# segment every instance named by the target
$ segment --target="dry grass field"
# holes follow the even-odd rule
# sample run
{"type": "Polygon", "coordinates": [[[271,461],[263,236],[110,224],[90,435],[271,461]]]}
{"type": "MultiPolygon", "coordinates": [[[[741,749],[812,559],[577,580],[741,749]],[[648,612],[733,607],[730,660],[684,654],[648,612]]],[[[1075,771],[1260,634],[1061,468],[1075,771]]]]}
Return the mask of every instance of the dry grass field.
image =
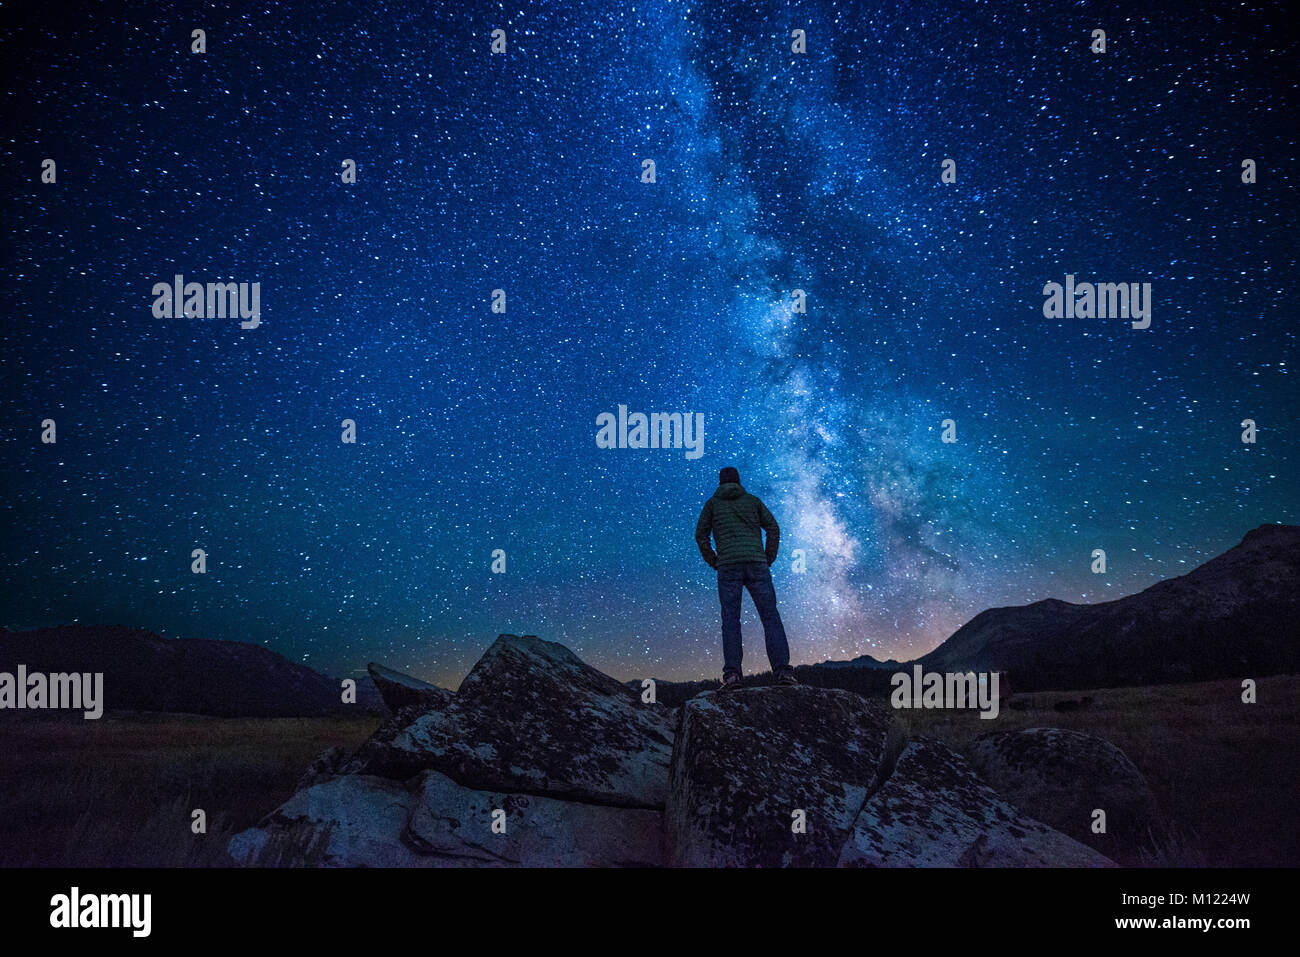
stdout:
{"type": "Polygon", "coordinates": [[[17,718],[9,711],[0,722],[0,866],[230,866],[223,846],[231,834],[254,823],[289,797],[298,778],[315,757],[335,744],[355,749],[380,723],[381,717],[225,719],[182,715],[108,714],[95,722],[64,715],[17,718]],[[207,813],[207,834],[196,835],[191,832],[191,812],[198,807],[207,813]]]}
{"type": "Polygon", "coordinates": [[[996,720],[981,720],[975,712],[933,711],[897,711],[911,733],[936,737],[958,750],[983,732],[1039,727],[1059,727],[1097,735],[1120,747],[1148,779],[1168,828],[1152,864],[1167,866],[1300,866],[1300,675],[1259,678],[1257,704],[1242,704],[1240,681],[1233,680],[1074,692],[1043,692],[1015,696],[1030,706],[1023,710],[1003,709],[996,720]],[[1056,702],[1092,697],[1091,704],[1079,711],[1056,711],[1056,702]]]}
{"type": "MultiPolygon", "coordinates": [[[[317,755],[335,744],[352,750],[369,736],[381,718],[223,719],[173,715],[106,715],[102,720],[8,712],[0,716],[0,866],[230,866],[223,847],[230,834],[251,825],[289,796],[300,774],[317,755]],[[207,812],[207,834],[191,834],[191,811],[207,812]]],[[[959,749],[982,732],[1041,726],[1064,727],[1102,736],[1123,749],[1149,779],[1168,824],[1167,834],[1147,863],[1175,866],[1295,866],[1300,863],[1300,675],[1261,679],[1258,705],[1241,704],[1239,682],[1232,681],[1017,696],[1021,710],[1004,709],[996,721],[980,720],[976,712],[898,711],[911,733],[934,736],[959,749]],[[1088,695],[1093,701],[1083,710],[1060,712],[1056,703],[1088,695]]]]}

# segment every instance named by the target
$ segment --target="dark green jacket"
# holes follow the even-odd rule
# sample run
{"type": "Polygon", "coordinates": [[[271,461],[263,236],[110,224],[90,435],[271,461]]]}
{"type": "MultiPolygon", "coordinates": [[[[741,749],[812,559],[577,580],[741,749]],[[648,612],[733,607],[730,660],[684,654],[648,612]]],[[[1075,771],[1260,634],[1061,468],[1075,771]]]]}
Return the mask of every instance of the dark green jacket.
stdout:
{"type": "Polygon", "coordinates": [[[771,565],[777,557],[780,531],[776,521],[760,499],[748,493],[737,483],[723,483],[705,504],[697,522],[696,539],[701,554],[711,567],[761,561],[771,565]],[[710,545],[710,534],[716,542],[717,554],[710,545]],[[766,549],[763,542],[762,529],[767,532],[766,549]]]}

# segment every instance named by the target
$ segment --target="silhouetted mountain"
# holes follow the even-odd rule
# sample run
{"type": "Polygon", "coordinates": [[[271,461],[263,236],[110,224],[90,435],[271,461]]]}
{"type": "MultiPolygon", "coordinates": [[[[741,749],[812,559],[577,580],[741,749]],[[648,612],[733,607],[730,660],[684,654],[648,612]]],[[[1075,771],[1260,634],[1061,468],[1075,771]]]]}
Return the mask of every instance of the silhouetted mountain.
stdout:
{"type": "Polygon", "coordinates": [[[897,669],[902,667],[903,663],[893,659],[883,661],[876,659],[870,655],[865,654],[846,661],[827,660],[813,667],[817,667],[837,669],[848,668],[880,668],[897,669]]]}
{"type": "Polygon", "coordinates": [[[103,672],[104,707],[109,710],[159,711],[243,717],[313,716],[360,711],[383,711],[383,704],[368,675],[357,675],[357,705],[343,705],[341,683],[260,646],[232,641],[164,638],[149,631],[130,627],[70,625],[24,631],[0,630],[0,671],[14,673],[20,663],[30,673],[103,672]]]}
{"type": "Polygon", "coordinates": [[[1300,526],[1264,525],[1248,533],[1239,545],[1182,576],[1162,581],[1138,593],[1112,601],[1082,606],[1050,598],[1025,606],[990,609],[979,614],[931,652],[917,660],[929,671],[1007,671],[1016,691],[1038,688],[1080,688],[1264,675],[1300,671],[1300,526]]]}
{"type": "MultiPolygon", "coordinates": [[[[976,616],[933,651],[915,660],[929,671],[1003,671],[1007,689],[1017,691],[1102,687],[1300,672],[1300,526],[1268,524],[1249,532],[1240,544],[1185,575],[1161,582],[1139,593],[1109,602],[1087,605],[1047,599],[1024,606],[989,609],[976,616]]],[[[864,654],[854,659],[797,666],[795,670],[801,684],[849,690],[870,696],[890,693],[892,674],[910,668],[914,662],[880,661],[864,654]]],[[[698,694],[718,687],[716,679],[686,682],[657,681],[658,701],[676,707],[698,694]]],[[[746,686],[772,684],[767,672],[745,676],[746,686]]],[[[640,679],[628,682],[628,686],[639,690],[640,679]]]]}

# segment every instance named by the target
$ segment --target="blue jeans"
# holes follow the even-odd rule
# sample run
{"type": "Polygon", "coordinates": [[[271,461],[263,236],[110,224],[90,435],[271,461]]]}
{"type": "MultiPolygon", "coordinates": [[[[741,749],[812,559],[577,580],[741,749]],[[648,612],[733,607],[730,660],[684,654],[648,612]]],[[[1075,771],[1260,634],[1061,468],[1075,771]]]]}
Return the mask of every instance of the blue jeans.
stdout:
{"type": "Polygon", "coordinates": [[[748,590],[758,612],[763,628],[768,659],[774,673],[790,666],[787,639],[777,607],[775,593],[769,567],[765,561],[718,566],[718,592],[721,605],[724,660],[724,673],[741,672],[742,648],[740,617],[743,588],[748,590]]]}

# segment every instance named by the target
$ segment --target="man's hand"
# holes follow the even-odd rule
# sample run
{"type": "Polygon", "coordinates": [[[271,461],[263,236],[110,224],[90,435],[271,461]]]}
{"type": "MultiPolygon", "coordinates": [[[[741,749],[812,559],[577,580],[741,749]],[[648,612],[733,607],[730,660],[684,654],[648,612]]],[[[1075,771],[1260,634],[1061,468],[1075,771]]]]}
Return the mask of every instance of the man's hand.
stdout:
{"type": "Polygon", "coordinates": [[[716,569],[718,557],[711,544],[712,524],[711,512],[712,506],[711,497],[705,504],[702,510],[697,524],[695,536],[698,548],[702,557],[711,568],[716,569]]]}

